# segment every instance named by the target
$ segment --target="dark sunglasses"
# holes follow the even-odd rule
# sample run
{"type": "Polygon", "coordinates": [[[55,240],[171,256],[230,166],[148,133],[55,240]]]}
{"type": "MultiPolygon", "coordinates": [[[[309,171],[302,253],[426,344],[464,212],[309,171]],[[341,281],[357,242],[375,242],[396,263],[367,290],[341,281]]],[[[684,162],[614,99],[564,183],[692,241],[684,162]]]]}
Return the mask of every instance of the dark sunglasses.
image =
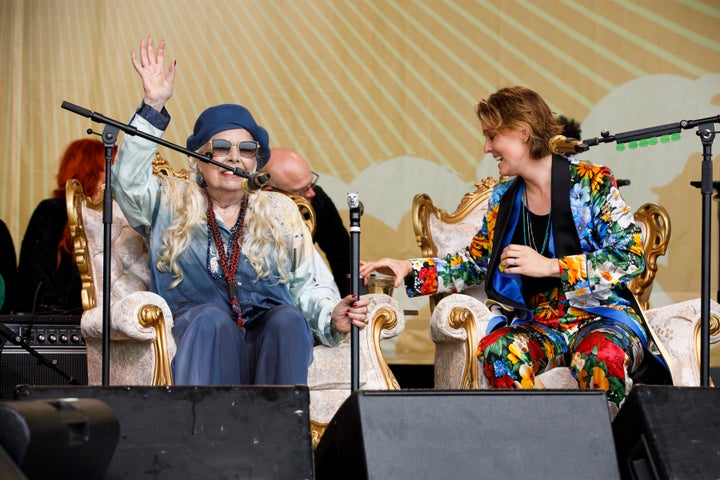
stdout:
{"type": "Polygon", "coordinates": [[[236,147],[240,156],[247,158],[253,158],[257,155],[259,148],[259,144],[257,141],[251,140],[242,141],[236,144],[233,144],[228,140],[216,138],[209,141],[208,143],[210,147],[213,158],[223,158],[230,155],[232,147],[236,147]]]}

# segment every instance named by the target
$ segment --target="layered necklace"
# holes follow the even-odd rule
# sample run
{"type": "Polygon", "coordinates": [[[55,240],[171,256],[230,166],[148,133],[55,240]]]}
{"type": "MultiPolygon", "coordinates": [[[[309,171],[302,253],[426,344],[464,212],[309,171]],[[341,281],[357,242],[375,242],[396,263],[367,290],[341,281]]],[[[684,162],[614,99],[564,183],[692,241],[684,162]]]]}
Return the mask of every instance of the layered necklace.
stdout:
{"type": "Polygon", "coordinates": [[[547,216],[547,223],[545,228],[545,232],[541,247],[539,249],[538,247],[533,230],[533,222],[531,217],[531,213],[529,209],[527,195],[527,188],[523,188],[522,195],[522,211],[523,233],[523,239],[524,245],[529,246],[540,253],[540,255],[544,255],[549,239],[551,221],[552,205],[550,206],[550,210],[547,216]]]}
{"type": "Polygon", "coordinates": [[[225,278],[226,289],[234,317],[241,328],[244,324],[240,303],[238,297],[236,274],[239,264],[242,249],[245,215],[248,202],[248,194],[243,197],[235,224],[232,228],[228,244],[224,244],[216,218],[212,202],[206,189],[203,189],[207,202],[208,243],[207,250],[207,261],[206,268],[211,277],[217,279],[225,278]],[[217,253],[217,259],[212,253],[213,242],[217,253]],[[219,272],[217,262],[221,268],[219,272]]]}

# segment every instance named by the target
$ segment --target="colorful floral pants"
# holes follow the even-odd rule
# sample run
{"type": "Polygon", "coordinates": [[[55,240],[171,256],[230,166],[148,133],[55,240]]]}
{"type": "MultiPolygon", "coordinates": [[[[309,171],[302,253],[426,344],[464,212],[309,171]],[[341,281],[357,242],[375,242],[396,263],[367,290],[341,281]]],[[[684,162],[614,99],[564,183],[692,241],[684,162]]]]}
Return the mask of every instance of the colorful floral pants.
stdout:
{"type": "Polygon", "coordinates": [[[598,318],[567,331],[561,331],[533,321],[520,325],[500,328],[481,339],[478,346],[477,356],[482,363],[486,377],[491,388],[534,388],[534,376],[557,366],[569,366],[581,389],[601,389],[607,392],[608,399],[619,407],[632,386],[630,375],[638,368],[643,358],[643,347],[636,335],[623,324],[608,318],[598,318]]]}

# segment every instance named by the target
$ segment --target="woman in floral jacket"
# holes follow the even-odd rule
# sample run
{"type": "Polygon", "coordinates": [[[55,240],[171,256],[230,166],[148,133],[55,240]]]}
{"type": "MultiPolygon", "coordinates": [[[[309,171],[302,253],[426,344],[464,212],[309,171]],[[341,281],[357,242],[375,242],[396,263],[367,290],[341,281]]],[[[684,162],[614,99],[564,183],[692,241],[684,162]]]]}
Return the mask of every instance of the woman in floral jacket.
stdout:
{"type": "Polygon", "coordinates": [[[479,342],[477,353],[491,388],[533,388],[535,375],[559,365],[569,365],[581,388],[598,388],[607,392],[609,401],[619,407],[635,381],[665,383],[669,377],[661,359],[651,353],[653,342],[640,310],[625,284],[645,269],[641,233],[621,195],[609,168],[551,154],[549,140],[562,131],[549,108],[537,93],[522,86],[500,89],[475,107],[485,136],[485,152],[496,158],[502,181],[494,188],[482,227],[465,250],[440,258],[423,258],[408,260],[383,259],[362,264],[361,273],[364,277],[375,270],[396,276],[396,287],[404,279],[408,296],[460,292],[467,286],[484,282],[489,304],[494,314],[485,337],[479,342]]]}

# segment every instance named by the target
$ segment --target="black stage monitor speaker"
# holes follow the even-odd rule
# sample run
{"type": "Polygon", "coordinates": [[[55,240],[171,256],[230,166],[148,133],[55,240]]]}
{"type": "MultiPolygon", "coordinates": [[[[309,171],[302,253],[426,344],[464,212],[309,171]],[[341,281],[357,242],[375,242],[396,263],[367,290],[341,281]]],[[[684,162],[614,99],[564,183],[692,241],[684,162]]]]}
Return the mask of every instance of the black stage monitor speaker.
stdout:
{"type": "Polygon", "coordinates": [[[720,389],[708,387],[682,387],[638,385],[634,387],[613,423],[613,430],[621,473],[624,479],[664,479],[701,480],[720,479],[720,389]]]}
{"type": "Polygon", "coordinates": [[[309,392],[306,386],[238,386],[106,387],[84,386],[58,388],[26,385],[18,390],[19,397],[27,399],[73,397],[99,399],[111,406],[117,415],[120,426],[120,441],[104,479],[283,479],[314,479],[314,469],[309,414],[309,392]]]}
{"type": "Polygon", "coordinates": [[[91,480],[103,478],[118,443],[119,433],[118,419],[112,409],[102,401],[95,399],[43,399],[30,401],[0,402],[0,443],[15,465],[31,480],[66,478],[78,480],[91,480]]]}
{"type": "Polygon", "coordinates": [[[87,359],[86,348],[79,326],[80,316],[67,316],[0,315],[0,320],[2,331],[12,336],[11,340],[0,335],[0,400],[13,400],[16,385],[23,384],[46,385],[87,384],[87,359]],[[14,342],[22,340],[37,356],[14,342]],[[52,368],[49,363],[54,364],[56,368],[52,368]]]}
{"type": "Polygon", "coordinates": [[[502,391],[417,391],[383,392],[356,391],[339,409],[321,439],[315,453],[317,479],[405,479],[484,478],[591,479],[606,480],[619,478],[619,474],[605,392],[591,391],[506,390],[502,391]]]}

